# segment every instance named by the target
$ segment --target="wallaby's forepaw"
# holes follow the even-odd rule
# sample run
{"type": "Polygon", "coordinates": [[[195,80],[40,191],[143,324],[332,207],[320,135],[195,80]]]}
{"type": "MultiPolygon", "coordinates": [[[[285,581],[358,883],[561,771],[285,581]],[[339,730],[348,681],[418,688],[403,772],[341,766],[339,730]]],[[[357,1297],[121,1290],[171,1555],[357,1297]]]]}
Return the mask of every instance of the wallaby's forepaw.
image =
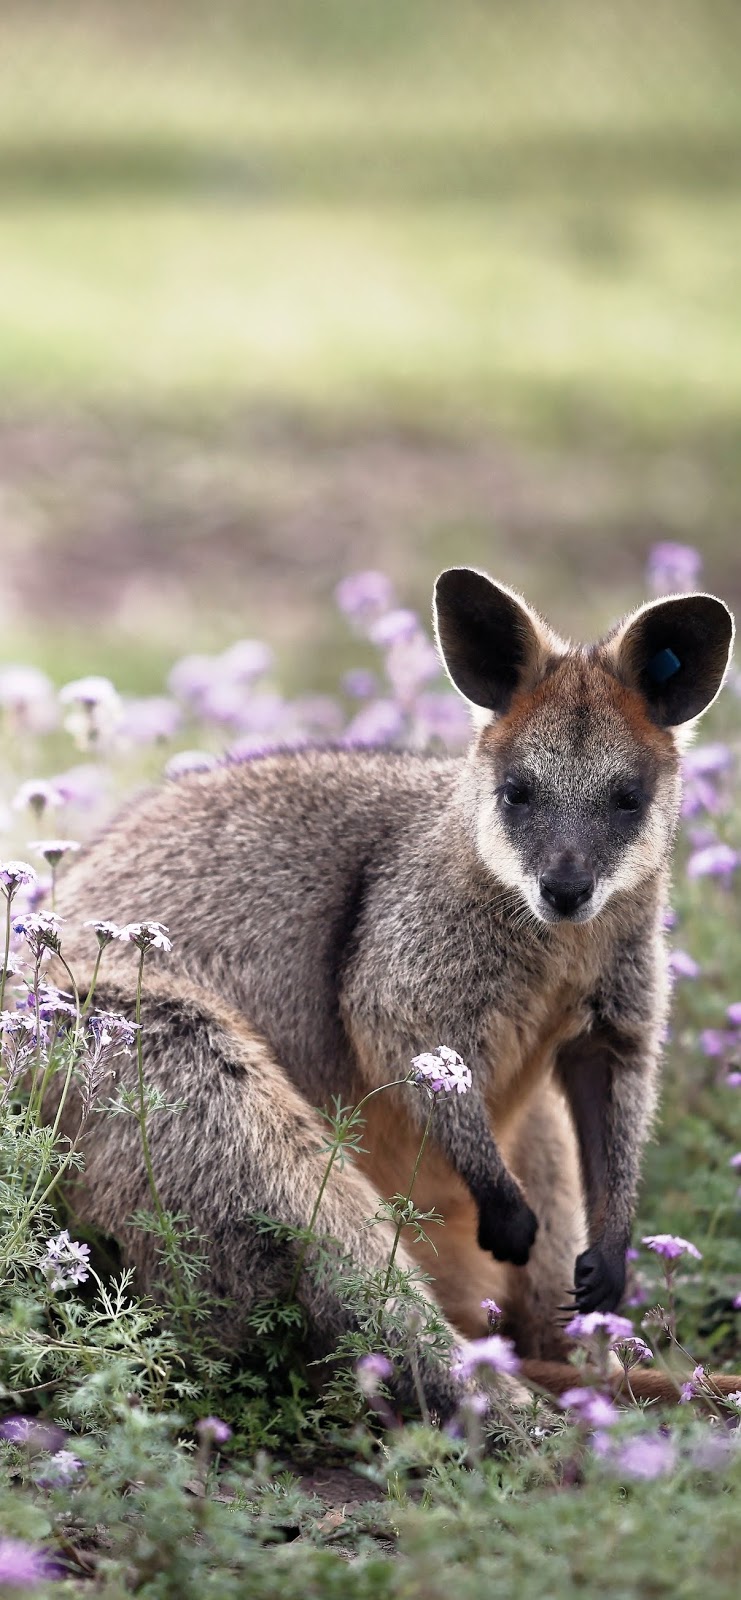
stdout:
{"type": "Polygon", "coordinates": [[[503,1190],[494,1188],[480,1204],[479,1215],[478,1242],[481,1249],[490,1251],[496,1260],[523,1266],[527,1263],[538,1229],[538,1219],[518,1189],[513,1186],[503,1190]]]}
{"type": "Polygon", "coordinates": [[[606,1255],[599,1245],[594,1245],[577,1257],[575,1268],[575,1311],[584,1314],[595,1311],[611,1312],[620,1304],[625,1289],[625,1275],[624,1256],[614,1257],[606,1255]]]}

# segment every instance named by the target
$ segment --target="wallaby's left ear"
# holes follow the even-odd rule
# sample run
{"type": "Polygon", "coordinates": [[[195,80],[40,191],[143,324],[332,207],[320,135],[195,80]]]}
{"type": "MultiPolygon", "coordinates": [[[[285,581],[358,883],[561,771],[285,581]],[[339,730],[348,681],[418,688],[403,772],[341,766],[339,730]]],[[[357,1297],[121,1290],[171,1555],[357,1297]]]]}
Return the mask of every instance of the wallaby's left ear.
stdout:
{"type": "Polygon", "coordinates": [[[699,716],[712,704],[721,689],[733,648],[734,620],[726,605],[715,597],[704,594],[690,594],[649,603],[623,624],[607,643],[607,653],[620,678],[641,693],[647,704],[652,721],[663,727],[678,726],[699,716]]]}

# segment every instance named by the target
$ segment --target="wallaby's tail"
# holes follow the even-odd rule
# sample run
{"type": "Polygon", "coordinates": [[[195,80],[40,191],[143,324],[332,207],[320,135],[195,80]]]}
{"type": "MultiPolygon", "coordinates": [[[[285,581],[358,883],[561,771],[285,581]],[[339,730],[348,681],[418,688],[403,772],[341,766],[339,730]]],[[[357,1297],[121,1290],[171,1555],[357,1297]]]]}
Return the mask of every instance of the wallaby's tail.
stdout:
{"type": "MultiPolygon", "coordinates": [[[[637,1400],[674,1404],[678,1403],[683,1382],[687,1381],[689,1374],[676,1375],[644,1368],[632,1368],[628,1380],[622,1372],[610,1374],[608,1385],[615,1397],[629,1399],[631,1394],[637,1400]]],[[[569,1389],[594,1382],[593,1374],[586,1373],[570,1364],[529,1359],[522,1362],[521,1375],[525,1383],[531,1383],[559,1397],[569,1389]]],[[[711,1374],[706,1375],[701,1384],[697,1386],[698,1398],[710,1400],[723,1397],[741,1390],[741,1374],[711,1374]]]]}

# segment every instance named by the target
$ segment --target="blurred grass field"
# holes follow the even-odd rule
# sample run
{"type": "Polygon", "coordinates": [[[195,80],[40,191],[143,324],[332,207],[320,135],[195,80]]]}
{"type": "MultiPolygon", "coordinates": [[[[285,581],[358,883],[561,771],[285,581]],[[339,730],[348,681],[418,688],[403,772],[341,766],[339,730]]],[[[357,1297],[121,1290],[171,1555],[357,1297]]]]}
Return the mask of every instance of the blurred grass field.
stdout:
{"type": "Polygon", "coordinates": [[[566,628],[599,627],[639,593],[644,550],[655,537],[688,539],[705,551],[708,584],[741,594],[739,423],[741,419],[741,332],[737,286],[741,233],[741,104],[736,80],[741,14],[729,0],[609,4],[602,0],[459,0],[379,0],[370,8],[329,0],[217,0],[211,5],[73,0],[63,6],[11,0],[3,7],[0,67],[0,446],[3,456],[3,652],[74,672],[94,665],[150,688],[183,643],[212,644],[227,633],[266,631],[283,652],[287,674],[321,683],[335,671],[338,647],[324,604],[336,578],[351,565],[386,565],[412,601],[424,605],[434,570],[451,558],[477,561],[524,588],[566,628]]]}

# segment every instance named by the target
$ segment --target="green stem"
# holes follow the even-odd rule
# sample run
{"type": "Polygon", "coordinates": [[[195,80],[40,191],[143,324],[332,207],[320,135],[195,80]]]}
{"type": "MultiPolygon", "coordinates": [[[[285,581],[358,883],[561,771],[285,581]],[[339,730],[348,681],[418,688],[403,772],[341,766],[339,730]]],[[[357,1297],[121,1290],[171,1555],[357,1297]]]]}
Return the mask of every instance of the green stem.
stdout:
{"type": "Polygon", "coordinates": [[[143,1059],[143,1047],[141,1027],[141,1004],[145,950],[141,949],[140,953],[135,1004],[136,1038],[139,1107],[138,1118],[144,1158],[148,1181],[153,1204],[160,1223],[164,1223],[165,1215],[156,1184],[149,1145],[146,1123],[146,1108],[143,1059]]]}
{"type": "MultiPolygon", "coordinates": [[[[138,1117],[143,1153],[151,1197],[160,1226],[163,1243],[172,1232],[171,1224],[162,1204],[156,1184],[147,1131],[141,1017],[141,1007],[145,951],[143,947],[140,951],[135,1004],[136,1044],[139,1108],[138,1117]]],[[[192,1335],[191,1319],[186,1308],[186,1298],[181,1274],[174,1260],[170,1259],[167,1264],[172,1275],[176,1293],[176,1302],[188,1334],[192,1335]]]]}
{"type": "MultiPolygon", "coordinates": [[[[330,1151],[304,1240],[295,1265],[288,1294],[289,1303],[294,1301],[297,1287],[303,1268],[319,1210],[335,1160],[342,1147],[342,1140],[338,1139],[330,1151]]],[[[398,1086],[408,1081],[406,1077],[376,1087],[365,1095],[353,1110],[352,1116],[356,1117],[363,1107],[376,1095],[384,1090],[398,1086]]]]}
{"type": "MultiPolygon", "coordinates": [[[[421,1160],[430,1130],[435,1102],[432,1097],[429,1113],[415,1163],[405,1201],[405,1206],[409,1204],[421,1160]]],[[[399,1208],[397,1224],[383,1287],[383,1296],[384,1302],[388,1294],[390,1279],[397,1251],[402,1228],[405,1221],[403,1209],[399,1208]]]]}
{"type": "Polygon", "coordinates": [[[4,1001],[7,977],[7,970],[10,948],[11,918],[11,904],[12,896],[10,891],[6,890],[5,942],[2,976],[0,980],[0,1011],[4,1010],[4,1001]]]}
{"type": "Polygon", "coordinates": [[[92,1003],[93,998],[96,986],[104,947],[99,944],[98,952],[96,958],[90,985],[81,1011],[82,1016],[86,1016],[92,1003]]]}

